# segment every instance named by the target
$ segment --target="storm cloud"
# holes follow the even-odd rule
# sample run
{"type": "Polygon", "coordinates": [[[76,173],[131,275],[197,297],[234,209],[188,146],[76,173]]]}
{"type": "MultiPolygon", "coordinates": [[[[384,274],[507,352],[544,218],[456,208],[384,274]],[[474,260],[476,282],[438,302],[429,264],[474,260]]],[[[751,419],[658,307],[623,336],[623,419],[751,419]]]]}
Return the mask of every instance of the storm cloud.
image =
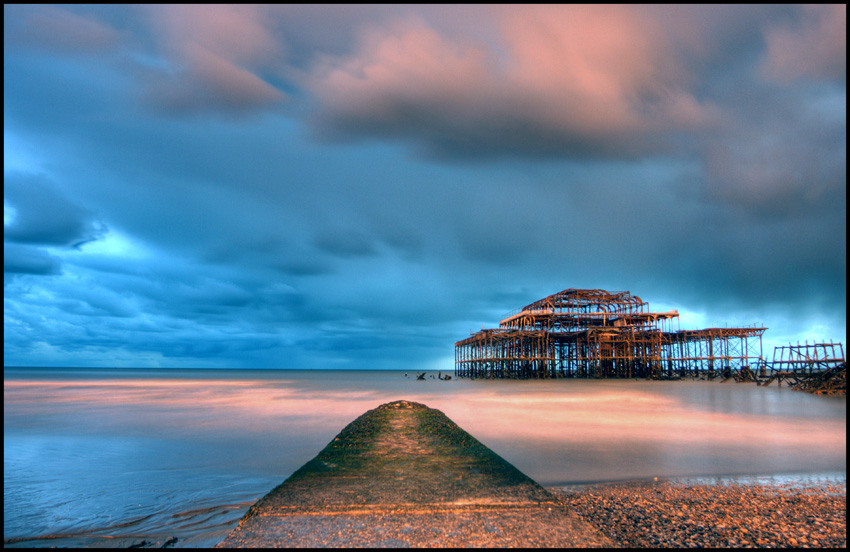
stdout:
{"type": "Polygon", "coordinates": [[[629,290],[660,310],[679,308],[683,327],[760,323],[769,327],[765,348],[797,340],[843,340],[846,330],[846,6],[213,6],[4,6],[4,348],[6,364],[45,365],[451,369],[452,343],[483,326],[494,326],[503,313],[569,287],[629,290]]]}
{"type": "Polygon", "coordinates": [[[10,242],[72,247],[79,247],[87,242],[96,240],[103,236],[106,229],[99,224],[92,213],[65,198],[52,183],[43,178],[26,174],[6,173],[4,180],[4,206],[11,210],[10,222],[4,225],[4,239],[10,242]]]}

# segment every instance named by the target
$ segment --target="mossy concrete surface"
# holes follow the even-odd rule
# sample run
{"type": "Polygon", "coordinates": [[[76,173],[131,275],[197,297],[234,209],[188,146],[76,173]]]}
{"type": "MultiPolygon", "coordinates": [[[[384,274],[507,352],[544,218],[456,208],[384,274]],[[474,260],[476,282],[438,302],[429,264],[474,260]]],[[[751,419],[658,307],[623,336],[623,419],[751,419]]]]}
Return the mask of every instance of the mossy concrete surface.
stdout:
{"type": "Polygon", "coordinates": [[[611,546],[611,542],[564,508],[563,502],[471,436],[439,411],[415,402],[395,401],[369,411],[352,422],[317,455],[250,508],[237,527],[219,547],[328,546],[402,547],[413,546],[441,547],[456,546],[611,546]]]}

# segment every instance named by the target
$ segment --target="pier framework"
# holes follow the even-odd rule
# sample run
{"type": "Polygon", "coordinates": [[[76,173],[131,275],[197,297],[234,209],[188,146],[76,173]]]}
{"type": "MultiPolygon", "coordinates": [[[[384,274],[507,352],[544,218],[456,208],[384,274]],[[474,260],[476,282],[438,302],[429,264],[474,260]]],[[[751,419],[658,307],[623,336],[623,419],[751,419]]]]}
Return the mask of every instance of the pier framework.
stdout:
{"type": "Polygon", "coordinates": [[[810,343],[802,345],[800,344],[775,347],[773,357],[772,368],[773,372],[812,372],[836,367],[845,363],[844,351],[842,343],[810,343]]]}
{"type": "Polygon", "coordinates": [[[699,330],[673,330],[671,326],[678,318],[678,311],[650,312],[647,303],[628,292],[610,292],[603,290],[567,289],[526,306],[505,316],[498,328],[482,330],[455,344],[455,375],[463,377],[506,378],[544,378],[567,377],[590,378],[661,378],[747,367],[762,357],[762,337],[765,327],[711,328],[699,330]]]}

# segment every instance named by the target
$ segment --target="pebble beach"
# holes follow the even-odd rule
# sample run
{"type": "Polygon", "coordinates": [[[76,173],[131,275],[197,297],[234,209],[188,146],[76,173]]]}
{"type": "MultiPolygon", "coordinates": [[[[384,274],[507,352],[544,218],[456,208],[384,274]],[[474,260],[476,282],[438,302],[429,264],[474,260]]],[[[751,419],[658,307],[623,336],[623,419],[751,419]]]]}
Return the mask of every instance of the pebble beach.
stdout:
{"type": "Polygon", "coordinates": [[[755,483],[696,484],[685,482],[637,482],[591,485],[579,488],[550,489],[564,496],[568,509],[623,547],[665,547],[688,548],[717,547],[777,547],[846,548],[846,480],[807,484],[796,483],[766,485],[755,483]]]}

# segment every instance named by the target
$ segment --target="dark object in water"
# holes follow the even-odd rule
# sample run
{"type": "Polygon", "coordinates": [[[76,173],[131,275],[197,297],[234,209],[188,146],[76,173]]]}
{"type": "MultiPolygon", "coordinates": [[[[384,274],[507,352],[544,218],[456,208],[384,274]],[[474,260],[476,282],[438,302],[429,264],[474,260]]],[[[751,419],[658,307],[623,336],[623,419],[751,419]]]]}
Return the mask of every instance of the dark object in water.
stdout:
{"type": "Polygon", "coordinates": [[[425,378],[426,373],[424,372],[417,376],[417,380],[424,380],[425,378]]]}
{"type": "Polygon", "coordinates": [[[784,381],[794,390],[820,395],[846,395],[846,363],[842,362],[838,366],[823,370],[806,373],[802,371],[794,372],[789,371],[775,372],[764,385],[766,386],[776,380],[779,387],[784,381]]]}

